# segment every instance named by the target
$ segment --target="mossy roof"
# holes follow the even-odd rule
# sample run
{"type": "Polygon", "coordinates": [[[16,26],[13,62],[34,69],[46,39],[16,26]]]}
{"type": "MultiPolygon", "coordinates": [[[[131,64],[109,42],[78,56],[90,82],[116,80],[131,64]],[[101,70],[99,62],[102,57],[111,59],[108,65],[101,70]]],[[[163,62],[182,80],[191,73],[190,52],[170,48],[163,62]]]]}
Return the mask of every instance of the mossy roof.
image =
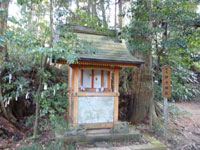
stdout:
{"type": "Polygon", "coordinates": [[[77,35],[78,39],[83,40],[85,40],[91,43],[91,46],[96,48],[97,50],[95,53],[91,54],[83,53],[85,54],[81,54],[80,53],[79,60],[96,61],[103,62],[112,62],[128,64],[142,64],[143,62],[142,60],[138,59],[131,54],[124,43],[120,43],[116,38],[108,36],[102,35],[91,34],[85,33],[77,33],[77,35]]]}

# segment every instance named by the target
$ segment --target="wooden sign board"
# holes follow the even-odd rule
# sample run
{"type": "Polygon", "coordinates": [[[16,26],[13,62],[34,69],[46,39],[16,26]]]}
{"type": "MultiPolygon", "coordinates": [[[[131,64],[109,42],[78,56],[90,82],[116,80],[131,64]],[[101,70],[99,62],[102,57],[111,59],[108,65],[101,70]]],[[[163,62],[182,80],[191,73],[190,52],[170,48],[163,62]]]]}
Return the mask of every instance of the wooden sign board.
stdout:
{"type": "Polygon", "coordinates": [[[170,98],[171,96],[171,70],[170,66],[167,65],[163,67],[162,70],[162,97],[165,98],[170,98]]]}

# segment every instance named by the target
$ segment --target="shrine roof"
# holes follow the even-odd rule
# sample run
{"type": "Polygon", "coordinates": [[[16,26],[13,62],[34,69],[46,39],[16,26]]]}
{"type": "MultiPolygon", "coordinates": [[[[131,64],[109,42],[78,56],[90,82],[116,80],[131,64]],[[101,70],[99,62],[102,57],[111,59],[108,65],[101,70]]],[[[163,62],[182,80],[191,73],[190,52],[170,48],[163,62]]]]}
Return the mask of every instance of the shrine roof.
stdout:
{"type": "Polygon", "coordinates": [[[123,43],[121,43],[117,40],[115,38],[103,35],[99,35],[84,33],[77,33],[77,35],[78,39],[83,40],[87,40],[85,41],[91,42],[91,46],[96,48],[97,50],[93,53],[92,54],[86,53],[79,54],[79,60],[95,61],[100,62],[112,62],[128,64],[142,64],[143,62],[143,61],[133,56],[132,55],[126,47],[127,46],[123,43]]]}

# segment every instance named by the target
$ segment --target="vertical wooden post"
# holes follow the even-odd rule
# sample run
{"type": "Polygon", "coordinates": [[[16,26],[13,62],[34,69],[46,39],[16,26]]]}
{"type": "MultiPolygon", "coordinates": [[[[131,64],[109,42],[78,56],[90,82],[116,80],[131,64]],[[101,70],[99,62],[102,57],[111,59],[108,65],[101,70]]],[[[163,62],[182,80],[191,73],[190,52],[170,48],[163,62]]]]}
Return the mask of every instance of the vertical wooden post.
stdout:
{"type": "Polygon", "coordinates": [[[120,69],[116,68],[118,69],[114,69],[114,92],[118,93],[119,91],[119,73],[120,69]]]}
{"type": "Polygon", "coordinates": [[[82,88],[83,86],[83,69],[81,69],[81,81],[80,82],[82,88]]]}
{"type": "Polygon", "coordinates": [[[71,116],[70,114],[71,118],[70,118],[72,122],[73,114],[73,102],[74,98],[73,94],[74,90],[74,68],[71,67],[72,74],[71,75],[71,88],[70,92],[71,98],[70,96],[71,104],[71,116]]]}
{"type": "Polygon", "coordinates": [[[101,87],[104,87],[104,70],[101,70],[101,87]]]}
{"type": "Polygon", "coordinates": [[[68,68],[68,91],[69,91],[68,95],[68,99],[67,112],[67,117],[69,120],[70,116],[70,109],[72,108],[70,108],[71,94],[70,80],[71,76],[70,78],[70,69],[71,69],[69,65],[68,68]]]}
{"type": "Polygon", "coordinates": [[[165,142],[167,142],[167,134],[168,130],[167,132],[168,128],[167,130],[168,124],[168,102],[167,98],[164,98],[164,118],[165,116],[164,125],[164,132],[165,142]]]}
{"type": "Polygon", "coordinates": [[[79,68],[78,67],[74,67],[74,91],[73,96],[74,94],[73,109],[73,126],[75,126],[78,122],[78,95],[77,97],[78,91],[78,87],[79,73],[79,68]]]}
{"type": "Polygon", "coordinates": [[[108,71],[107,78],[107,82],[109,83],[107,83],[109,91],[111,91],[111,71],[108,71]]]}
{"type": "Polygon", "coordinates": [[[92,82],[91,85],[92,83],[91,87],[94,88],[94,70],[92,70],[92,82]]]}
{"type": "Polygon", "coordinates": [[[116,96],[114,98],[114,122],[117,122],[118,120],[118,106],[119,102],[118,98],[119,94],[118,95],[119,91],[119,73],[120,69],[114,69],[114,91],[116,94],[116,96]]]}

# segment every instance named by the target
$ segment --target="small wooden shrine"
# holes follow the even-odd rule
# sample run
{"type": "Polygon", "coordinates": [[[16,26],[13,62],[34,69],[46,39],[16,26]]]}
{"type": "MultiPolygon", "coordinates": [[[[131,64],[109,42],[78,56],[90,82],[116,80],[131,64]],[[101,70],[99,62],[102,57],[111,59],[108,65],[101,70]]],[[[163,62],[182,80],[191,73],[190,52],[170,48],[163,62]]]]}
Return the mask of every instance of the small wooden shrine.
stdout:
{"type": "MultiPolygon", "coordinates": [[[[144,62],[132,56],[127,49],[125,45],[121,43],[117,40],[109,36],[88,32],[84,28],[76,31],[77,35],[80,40],[86,40],[93,43],[91,44],[100,50],[93,54],[80,54],[80,57],[77,63],[71,64],[69,66],[68,80],[69,90],[69,95],[68,118],[73,126],[80,125],[85,125],[86,128],[112,128],[118,120],[119,78],[119,72],[122,67],[134,67],[139,65],[144,62]]],[[[65,63],[66,61],[60,59],[59,63],[65,63]]]]}

